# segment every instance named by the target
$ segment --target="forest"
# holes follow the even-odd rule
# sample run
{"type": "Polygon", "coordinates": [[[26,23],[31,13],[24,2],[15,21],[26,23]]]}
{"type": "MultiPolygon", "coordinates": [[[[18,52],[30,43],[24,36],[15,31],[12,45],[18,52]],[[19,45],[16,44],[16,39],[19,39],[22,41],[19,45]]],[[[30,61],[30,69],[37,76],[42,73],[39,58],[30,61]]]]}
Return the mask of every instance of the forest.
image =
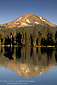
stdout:
{"type": "Polygon", "coordinates": [[[17,27],[13,28],[7,28],[3,26],[0,26],[0,45],[15,45],[28,46],[56,46],[57,44],[57,27],[43,26],[41,28],[37,27],[36,26],[32,27],[34,29],[31,29],[31,26],[29,30],[28,26],[26,29],[25,27],[21,28],[15,28],[17,27]]]}

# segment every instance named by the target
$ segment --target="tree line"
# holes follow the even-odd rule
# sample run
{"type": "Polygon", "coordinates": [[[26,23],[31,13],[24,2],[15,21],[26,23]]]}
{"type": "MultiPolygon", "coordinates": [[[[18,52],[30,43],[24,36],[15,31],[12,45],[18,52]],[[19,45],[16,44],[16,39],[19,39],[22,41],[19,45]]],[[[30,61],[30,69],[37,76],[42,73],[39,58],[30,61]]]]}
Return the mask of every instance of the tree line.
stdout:
{"type": "Polygon", "coordinates": [[[27,29],[24,28],[26,27],[20,28],[13,28],[15,29],[11,28],[6,28],[2,27],[2,29],[0,26],[0,45],[12,45],[10,44],[15,45],[29,46],[45,46],[49,45],[54,46],[52,45],[57,45],[57,30],[55,26],[54,28],[49,26],[44,26],[40,28],[40,29],[35,26],[35,28],[34,26],[32,30],[30,29],[25,28],[27,29]]]}

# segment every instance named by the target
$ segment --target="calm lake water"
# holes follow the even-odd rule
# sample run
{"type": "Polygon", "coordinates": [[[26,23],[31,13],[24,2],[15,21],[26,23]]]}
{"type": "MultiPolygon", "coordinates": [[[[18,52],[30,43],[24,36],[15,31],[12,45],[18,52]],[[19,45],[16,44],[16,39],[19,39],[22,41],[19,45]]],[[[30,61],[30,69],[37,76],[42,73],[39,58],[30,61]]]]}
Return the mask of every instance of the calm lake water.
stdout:
{"type": "Polygon", "coordinates": [[[55,48],[40,48],[24,47],[12,47],[14,48],[6,47],[0,47],[0,85],[57,85],[57,49],[55,48]]]}

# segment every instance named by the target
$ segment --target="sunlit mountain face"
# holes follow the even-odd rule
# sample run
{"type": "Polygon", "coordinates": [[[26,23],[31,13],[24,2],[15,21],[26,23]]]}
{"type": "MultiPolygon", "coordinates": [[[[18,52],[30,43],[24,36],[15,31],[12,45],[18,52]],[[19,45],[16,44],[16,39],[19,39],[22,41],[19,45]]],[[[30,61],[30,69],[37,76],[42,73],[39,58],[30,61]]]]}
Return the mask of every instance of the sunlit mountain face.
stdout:
{"type": "Polygon", "coordinates": [[[1,66],[11,70],[16,73],[16,74],[20,76],[21,75],[26,78],[34,78],[39,75],[45,74],[49,72],[49,69],[54,68],[57,64],[57,49],[53,48],[39,48],[25,47],[15,47],[17,48],[11,47],[13,48],[6,47],[2,48],[4,47],[0,47],[0,68],[1,66]]]}
{"type": "Polygon", "coordinates": [[[11,22],[5,24],[1,24],[0,26],[4,26],[9,28],[18,27],[29,27],[37,25],[38,27],[40,25],[45,26],[49,25],[49,26],[53,27],[57,26],[51,23],[47,20],[44,18],[37,15],[31,14],[26,14],[16,19],[11,22]]]}

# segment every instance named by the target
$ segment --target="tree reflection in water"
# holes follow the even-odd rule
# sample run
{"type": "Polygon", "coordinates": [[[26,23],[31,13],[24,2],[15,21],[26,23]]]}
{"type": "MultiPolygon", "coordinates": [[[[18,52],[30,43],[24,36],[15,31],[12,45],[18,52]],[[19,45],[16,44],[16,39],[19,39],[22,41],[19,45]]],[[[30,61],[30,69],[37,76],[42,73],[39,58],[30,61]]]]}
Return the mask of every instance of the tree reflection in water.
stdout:
{"type": "Polygon", "coordinates": [[[40,74],[40,75],[45,73],[49,71],[47,70],[55,66],[57,62],[57,49],[55,48],[42,48],[38,47],[40,48],[37,48],[33,47],[35,48],[31,47],[0,47],[0,66],[5,66],[3,67],[9,68],[15,72],[19,75],[22,75],[26,77],[27,78],[32,78],[40,74]]]}

